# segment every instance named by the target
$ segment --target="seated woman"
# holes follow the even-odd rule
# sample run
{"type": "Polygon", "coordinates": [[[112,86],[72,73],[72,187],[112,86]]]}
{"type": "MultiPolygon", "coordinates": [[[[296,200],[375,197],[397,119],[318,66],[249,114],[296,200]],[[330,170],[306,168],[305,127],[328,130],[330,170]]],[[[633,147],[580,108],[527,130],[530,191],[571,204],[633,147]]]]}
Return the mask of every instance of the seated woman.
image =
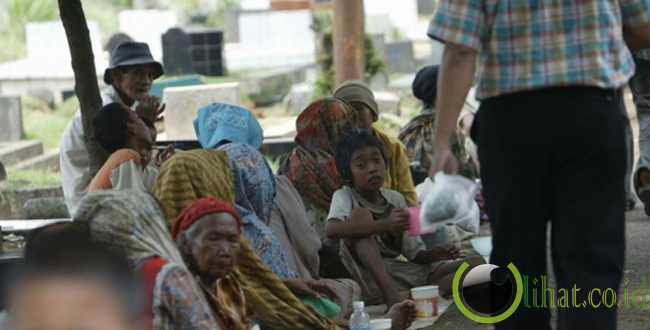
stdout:
{"type": "Polygon", "coordinates": [[[113,191],[94,192],[86,196],[83,200],[74,219],[75,222],[88,223],[91,239],[125,253],[131,263],[140,275],[144,285],[145,300],[144,319],[148,329],[229,329],[220,326],[215,318],[211,308],[196,283],[193,276],[189,271],[171,238],[161,212],[153,196],[137,191],[113,191]]]}
{"type": "Polygon", "coordinates": [[[342,100],[349,104],[353,110],[357,111],[356,123],[356,127],[371,130],[373,134],[382,141],[388,160],[388,172],[385,180],[384,187],[390,189],[395,190],[402,194],[406,199],[408,206],[414,206],[417,202],[417,198],[409,167],[409,160],[404,147],[397,139],[386,134],[375,127],[373,127],[373,123],[377,122],[379,118],[379,108],[372,91],[363,83],[359,81],[346,81],[335,90],[334,97],[342,100]]]}
{"type": "Polygon", "coordinates": [[[356,120],[355,112],[343,101],[333,98],[323,98],[309,105],[300,115],[296,121],[297,134],[295,138],[296,146],[286,160],[281,166],[279,172],[286,175],[299,192],[304,202],[310,221],[322,239],[326,238],[324,226],[333,193],[341,187],[340,177],[337,170],[334,156],[335,152],[335,147],[342,137],[353,130],[356,120]]]}
{"type": "Polygon", "coordinates": [[[287,177],[282,175],[274,177],[265,159],[258,151],[262,144],[263,131],[255,118],[248,110],[235,106],[216,103],[200,109],[194,124],[198,139],[204,148],[216,148],[226,151],[230,159],[236,186],[236,209],[241,214],[243,223],[250,223],[255,226],[244,226],[244,235],[250,242],[261,241],[268,227],[278,239],[291,276],[285,279],[285,284],[296,294],[308,300],[320,296],[319,290],[331,289],[336,297],[335,301],[342,307],[341,315],[346,315],[350,311],[352,302],[360,297],[360,289],[354,281],[347,279],[339,280],[319,278],[320,259],[318,253],[321,246],[320,238],[309,222],[300,196],[287,177]],[[247,228],[255,231],[247,234],[247,228]]]}
{"type": "MultiPolygon", "coordinates": [[[[311,308],[304,305],[284,287],[281,281],[262,266],[258,258],[240,259],[244,255],[251,255],[251,249],[240,240],[242,225],[239,215],[230,204],[210,198],[204,198],[196,201],[183,211],[172,228],[172,233],[184,258],[198,277],[202,288],[211,301],[213,306],[226,306],[227,314],[218,316],[222,325],[229,329],[243,329],[251,318],[258,320],[264,329],[339,329],[338,325],[322,317],[311,308]],[[261,266],[255,280],[246,280],[246,276],[242,275],[241,269],[257,264],[261,266]]],[[[392,309],[387,316],[393,318],[393,329],[406,329],[414,319],[414,304],[406,301],[392,309]]]]}
{"type": "MultiPolygon", "coordinates": [[[[412,91],[414,96],[422,102],[422,108],[421,113],[410,121],[400,130],[399,139],[406,147],[406,151],[410,161],[411,170],[416,185],[422,182],[429,176],[429,170],[432,164],[434,137],[434,130],[436,115],[435,105],[437,94],[438,66],[434,65],[425,67],[418,72],[412,84],[412,91]]],[[[464,137],[462,133],[454,136],[455,141],[452,144],[452,150],[457,158],[460,162],[459,174],[463,175],[471,179],[477,178],[478,172],[465,149],[464,137]]]]}
{"type": "Polygon", "coordinates": [[[132,111],[128,110],[121,103],[111,103],[103,107],[93,120],[95,138],[101,147],[109,151],[111,155],[90,183],[88,188],[89,192],[108,189],[133,189],[143,191],[151,191],[159,171],[151,162],[151,151],[153,144],[151,132],[144,122],[132,111]]]}

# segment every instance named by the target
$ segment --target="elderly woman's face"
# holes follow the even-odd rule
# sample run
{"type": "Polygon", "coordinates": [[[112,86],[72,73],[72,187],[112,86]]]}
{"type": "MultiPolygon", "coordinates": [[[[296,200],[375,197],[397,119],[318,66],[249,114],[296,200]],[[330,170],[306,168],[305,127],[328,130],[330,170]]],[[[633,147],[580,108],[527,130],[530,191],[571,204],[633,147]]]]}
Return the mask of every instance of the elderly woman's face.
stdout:
{"type": "Polygon", "coordinates": [[[240,235],[237,221],[233,216],[227,213],[216,213],[203,216],[193,226],[200,226],[191,230],[196,230],[196,234],[195,239],[189,241],[190,251],[194,266],[202,278],[212,281],[226,276],[232,272],[236,264],[236,257],[240,247],[240,235]]]}

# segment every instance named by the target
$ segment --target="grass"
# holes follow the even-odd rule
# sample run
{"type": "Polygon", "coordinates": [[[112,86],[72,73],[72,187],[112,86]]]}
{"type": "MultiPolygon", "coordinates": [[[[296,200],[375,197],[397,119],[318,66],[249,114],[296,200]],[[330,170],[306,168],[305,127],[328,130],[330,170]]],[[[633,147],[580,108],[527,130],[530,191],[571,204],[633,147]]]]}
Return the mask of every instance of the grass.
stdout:
{"type": "Polygon", "coordinates": [[[50,150],[58,148],[61,138],[66,127],[78,108],[78,100],[74,97],[69,99],[54,110],[50,110],[46,104],[36,99],[25,97],[23,99],[23,122],[26,139],[31,140],[38,140],[43,143],[45,150],[50,150]]]}
{"type": "Polygon", "coordinates": [[[59,174],[44,170],[26,170],[14,171],[8,170],[7,180],[0,182],[0,190],[6,190],[27,189],[43,187],[54,187],[60,185],[61,182],[59,174]]]}

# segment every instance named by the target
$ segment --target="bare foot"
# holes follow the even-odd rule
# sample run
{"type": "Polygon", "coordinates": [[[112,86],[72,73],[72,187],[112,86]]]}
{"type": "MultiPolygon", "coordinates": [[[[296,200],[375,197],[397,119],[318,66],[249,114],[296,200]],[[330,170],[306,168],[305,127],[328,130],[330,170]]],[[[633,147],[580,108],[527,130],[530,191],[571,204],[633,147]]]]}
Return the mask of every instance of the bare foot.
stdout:
{"type": "Polygon", "coordinates": [[[395,304],[390,308],[385,317],[392,319],[392,325],[391,330],[404,330],[408,328],[412,324],[416,317],[416,310],[415,303],[410,300],[406,300],[399,303],[395,304]]]}

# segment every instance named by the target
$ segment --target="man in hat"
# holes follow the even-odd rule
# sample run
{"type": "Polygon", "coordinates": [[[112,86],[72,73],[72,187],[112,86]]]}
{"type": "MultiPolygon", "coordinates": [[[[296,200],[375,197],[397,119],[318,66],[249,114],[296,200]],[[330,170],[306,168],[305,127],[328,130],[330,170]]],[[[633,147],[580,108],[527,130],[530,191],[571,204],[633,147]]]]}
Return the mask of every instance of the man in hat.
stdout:
{"type": "MultiPolygon", "coordinates": [[[[154,123],[158,116],[164,109],[158,98],[148,95],[154,81],[164,73],[162,65],[153,59],[147,44],[129,41],[120,44],[112,51],[109,66],[105,71],[103,79],[108,86],[102,93],[102,101],[103,105],[115,102],[122,103],[134,111],[143,122],[150,128],[152,135],[155,139],[155,130],[154,123]]],[[[88,152],[86,148],[81,115],[79,110],[65,130],[61,142],[60,165],[63,189],[66,204],[71,215],[74,213],[92,178],[89,168],[90,164],[88,152]]]]}

